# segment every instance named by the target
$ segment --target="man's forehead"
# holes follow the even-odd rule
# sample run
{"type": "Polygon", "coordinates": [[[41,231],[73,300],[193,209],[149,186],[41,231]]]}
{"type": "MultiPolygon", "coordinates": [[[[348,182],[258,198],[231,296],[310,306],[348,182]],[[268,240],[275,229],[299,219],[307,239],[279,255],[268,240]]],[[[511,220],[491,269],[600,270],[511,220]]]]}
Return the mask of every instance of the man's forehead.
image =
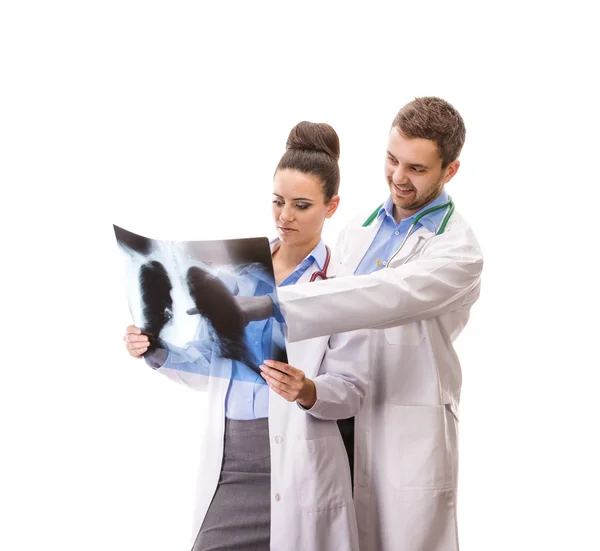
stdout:
{"type": "Polygon", "coordinates": [[[433,140],[421,138],[408,138],[402,135],[397,128],[393,127],[390,132],[388,139],[388,151],[399,160],[416,162],[423,161],[433,162],[441,159],[437,145],[433,140]]]}

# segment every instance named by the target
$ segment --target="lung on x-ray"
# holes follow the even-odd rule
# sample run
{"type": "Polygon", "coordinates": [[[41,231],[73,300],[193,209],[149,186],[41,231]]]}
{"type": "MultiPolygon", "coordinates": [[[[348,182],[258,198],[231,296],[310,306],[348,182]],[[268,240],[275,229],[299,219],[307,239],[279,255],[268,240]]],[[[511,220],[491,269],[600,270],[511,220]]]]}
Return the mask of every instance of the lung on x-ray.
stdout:
{"type": "Polygon", "coordinates": [[[203,241],[170,241],[151,239],[114,226],[115,233],[121,257],[127,297],[133,321],[150,339],[150,347],[146,355],[151,359],[158,347],[164,349],[180,363],[172,363],[178,368],[205,374],[264,383],[258,366],[266,359],[287,361],[283,326],[275,318],[247,323],[238,304],[236,296],[277,296],[270,247],[268,238],[255,238],[203,241]]]}

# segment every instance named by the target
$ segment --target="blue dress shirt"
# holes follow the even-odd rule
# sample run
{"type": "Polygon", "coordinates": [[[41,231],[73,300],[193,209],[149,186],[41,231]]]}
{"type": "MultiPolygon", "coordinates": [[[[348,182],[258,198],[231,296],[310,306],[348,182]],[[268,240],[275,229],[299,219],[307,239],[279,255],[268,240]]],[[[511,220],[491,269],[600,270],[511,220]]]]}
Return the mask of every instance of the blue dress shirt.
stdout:
{"type": "MultiPolygon", "coordinates": [[[[390,195],[381,208],[373,224],[382,223],[373,241],[355,271],[355,275],[362,275],[372,273],[386,266],[387,261],[396,251],[402,242],[414,220],[419,214],[429,209],[448,202],[449,198],[446,191],[442,190],[440,196],[408,218],[397,224],[393,216],[393,203],[390,195]]],[[[416,225],[413,232],[423,226],[435,233],[441,224],[446,213],[445,209],[441,209],[423,217],[416,225]]]]}
{"type": "MultiPolygon", "coordinates": [[[[237,368],[247,370],[246,366],[241,365],[237,362],[233,362],[233,372],[226,398],[226,418],[238,420],[248,420],[268,417],[268,395],[269,389],[263,378],[256,374],[256,380],[252,382],[247,382],[248,376],[242,380],[234,375],[237,368]]],[[[281,348],[285,349],[285,341],[281,324],[273,318],[248,324],[246,332],[249,343],[259,360],[269,359],[271,348],[271,342],[275,341],[281,348]],[[256,354],[260,342],[260,354],[256,354]]],[[[321,240],[311,252],[279,286],[285,286],[295,284],[307,270],[317,267],[320,271],[324,265],[326,257],[326,249],[324,244],[321,240]]],[[[258,285],[254,292],[246,288],[242,294],[258,296],[270,293],[272,289],[260,289],[258,285]]],[[[278,246],[274,241],[271,246],[278,246]]]]}

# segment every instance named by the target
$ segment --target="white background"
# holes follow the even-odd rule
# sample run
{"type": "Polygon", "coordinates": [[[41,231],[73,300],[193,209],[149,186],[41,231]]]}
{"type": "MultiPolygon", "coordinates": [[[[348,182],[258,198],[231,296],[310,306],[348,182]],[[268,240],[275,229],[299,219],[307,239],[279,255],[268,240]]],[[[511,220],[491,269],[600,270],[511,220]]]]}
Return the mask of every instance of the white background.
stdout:
{"type": "Polygon", "coordinates": [[[417,95],[440,95],[455,105],[466,120],[467,136],[460,172],[447,188],[477,233],[486,257],[482,296],[458,345],[463,367],[459,524],[463,551],[600,550],[599,466],[598,254],[598,60],[599,42],[590,2],[369,2],[178,2],[172,1],[34,2],[9,0],[0,7],[0,163],[2,190],[2,378],[0,382],[0,549],[10,551],[40,549],[174,551],[187,549],[202,397],[168,382],[126,355],[121,338],[129,319],[111,223],[163,240],[273,235],[270,214],[271,179],[290,129],[301,120],[329,122],[339,133],[342,146],[342,205],[325,232],[331,244],[341,226],[360,208],[373,209],[387,195],[382,170],[388,128],[398,108],[417,95]]]}

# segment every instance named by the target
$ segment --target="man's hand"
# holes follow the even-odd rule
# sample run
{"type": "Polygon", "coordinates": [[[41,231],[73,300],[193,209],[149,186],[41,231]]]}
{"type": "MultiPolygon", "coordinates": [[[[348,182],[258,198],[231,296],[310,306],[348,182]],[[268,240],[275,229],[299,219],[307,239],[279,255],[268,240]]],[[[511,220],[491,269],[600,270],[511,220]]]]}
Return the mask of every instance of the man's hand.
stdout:
{"type": "Polygon", "coordinates": [[[296,401],[306,409],[310,409],[316,402],[317,396],[316,391],[316,387],[313,381],[305,376],[304,372],[286,363],[270,360],[265,360],[263,365],[259,366],[262,372],[262,376],[272,390],[290,402],[296,401]]]}
{"type": "MultiPolygon", "coordinates": [[[[267,296],[242,296],[236,295],[234,297],[236,302],[242,313],[246,325],[253,321],[258,321],[270,318],[274,315],[273,301],[267,296]]],[[[199,314],[198,308],[192,308],[185,311],[189,315],[194,315],[199,314]]]]}

